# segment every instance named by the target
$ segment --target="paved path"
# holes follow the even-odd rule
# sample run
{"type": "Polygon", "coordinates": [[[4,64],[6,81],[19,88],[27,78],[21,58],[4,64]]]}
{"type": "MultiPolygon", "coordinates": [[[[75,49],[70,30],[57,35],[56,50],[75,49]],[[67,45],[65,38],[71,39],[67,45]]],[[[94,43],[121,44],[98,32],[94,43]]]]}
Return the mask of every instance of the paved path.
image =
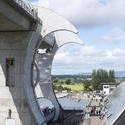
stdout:
{"type": "MultiPolygon", "coordinates": [[[[89,118],[84,118],[84,120],[83,125],[103,125],[103,120],[100,119],[99,116],[92,116],[89,118]]],[[[96,110],[99,110],[100,109],[99,105],[100,106],[99,102],[100,104],[99,100],[94,99],[90,101],[89,108],[88,106],[85,110],[86,112],[90,112],[93,106],[96,106],[96,110]]]]}
{"type": "Polygon", "coordinates": [[[91,125],[91,118],[87,119],[85,119],[83,123],[83,125],[91,125]]]}
{"type": "Polygon", "coordinates": [[[90,106],[99,106],[99,102],[100,103],[98,100],[94,99],[93,99],[90,104],[90,106]]]}

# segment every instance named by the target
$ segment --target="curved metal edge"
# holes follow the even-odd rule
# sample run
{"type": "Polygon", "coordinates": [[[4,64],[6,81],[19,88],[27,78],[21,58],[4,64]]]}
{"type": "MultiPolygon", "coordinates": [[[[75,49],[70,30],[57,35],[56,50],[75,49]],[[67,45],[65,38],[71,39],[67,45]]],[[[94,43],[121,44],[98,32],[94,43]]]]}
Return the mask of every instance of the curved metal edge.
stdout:
{"type": "MultiPolygon", "coordinates": [[[[53,121],[58,120],[58,119],[60,115],[60,113],[62,109],[60,104],[56,96],[54,91],[53,86],[52,77],[50,82],[51,90],[51,96],[49,98],[52,102],[53,100],[51,99],[54,99],[54,103],[55,107],[56,110],[55,115],[53,119],[53,121]]],[[[51,64],[50,73],[51,75],[52,65],[52,64],[55,54],[57,48],[55,43],[55,47],[54,45],[52,52],[53,57],[51,59],[51,64]]]]}
{"type": "MultiPolygon", "coordinates": [[[[55,110],[55,115],[53,119],[53,121],[59,120],[58,119],[60,111],[60,107],[57,99],[54,93],[53,87],[51,79],[48,79],[48,77],[45,79],[47,79],[47,83],[44,83],[44,82],[43,78],[41,78],[39,83],[42,93],[44,97],[45,98],[50,100],[54,105],[56,112],[55,110]]],[[[51,77],[50,70],[51,70],[52,62],[54,55],[53,53],[48,53],[50,54],[46,55],[46,59],[45,61],[42,57],[40,60],[44,63],[42,64],[46,64],[46,65],[47,70],[49,66],[50,67],[49,70],[48,74],[46,75],[51,77]]],[[[44,71],[45,67],[41,66],[39,67],[39,71],[44,71]]]]}
{"type": "Polygon", "coordinates": [[[25,68],[24,66],[25,70],[24,85],[25,94],[26,92],[27,101],[29,105],[29,107],[35,119],[37,124],[40,125],[45,125],[47,124],[43,113],[42,112],[41,110],[40,112],[40,108],[36,99],[36,97],[33,87],[31,83],[32,82],[31,73],[33,59],[35,48],[39,39],[40,35],[41,27],[41,25],[38,25],[37,27],[37,31],[35,32],[33,32],[32,37],[28,45],[27,50],[25,62],[25,68]]]}
{"type": "Polygon", "coordinates": [[[41,20],[42,20],[43,26],[41,33],[41,34],[44,38],[47,34],[54,32],[52,31],[65,30],[66,30],[77,34],[78,32],[74,25],[73,25],[66,19],[58,14],[52,10],[42,7],[37,6],[33,6],[36,7],[38,10],[38,15],[41,20]]]}
{"type": "MultiPolygon", "coordinates": [[[[65,45],[67,44],[74,43],[81,45],[85,45],[80,43],[74,42],[68,42],[63,44],[62,45],[57,47],[57,46],[56,44],[56,49],[54,53],[54,57],[55,56],[59,49],[65,45]]],[[[53,88],[54,95],[59,105],[61,111],[62,109],[63,111],[63,109],[58,100],[54,91],[54,90],[53,88]]],[[[50,71],[52,75],[52,66],[54,65],[51,65],[51,71],[50,71]]],[[[52,62],[53,64],[54,58],[53,56],[52,62]]],[[[52,84],[53,86],[53,83],[52,84]]]]}
{"type": "MultiPolygon", "coordinates": [[[[51,88],[51,94],[49,98],[48,99],[52,101],[53,102],[54,102],[55,107],[56,111],[53,121],[58,120],[59,117],[62,110],[62,109],[61,105],[60,105],[58,100],[53,89],[53,86],[52,79],[49,84],[51,86],[50,90],[51,88]]],[[[48,58],[51,58],[51,60],[49,64],[50,65],[51,65],[50,71],[50,75],[51,75],[52,63],[55,55],[59,48],[60,48],[64,45],[70,43],[76,43],[81,45],[81,43],[77,42],[78,41],[74,42],[68,41],[70,42],[65,43],[60,46],[58,46],[58,45],[54,43],[54,45],[50,55],[48,58]]],[[[61,30],[56,30],[48,34],[46,35],[48,35],[52,33],[54,33],[59,31],[61,30]]],[[[39,48],[40,44],[39,43],[37,48],[39,48]]],[[[41,91],[44,91],[42,89],[41,87],[41,91]]],[[[68,30],[64,30],[62,31],[66,31],[68,30]]],[[[44,95],[45,97],[47,96],[45,95],[44,95]]],[[[45,38],[44,36],[43,39],[45,38]]],[[[73,33],[72,31],[71,33],[73,33]]]]}
{"type": "Polygon", "coordinates": [[[34,60],[34,64],[33,62],[31,69],[32,71],[31,72],[31,76],[33,76],[33,69],[35,65],[36,69],[36,72],[37,74],[35,83],[34,84],[33,77],[32,78],[32,84],[34,88],[35,88],[39,81],[39,75],[40,75],[38,66],[36,62],[36,60],[34,60]]]}
{"type": "MultiPolygon", "coordinates": [[[[58,118],[59,119],[61,115],[62,117],[62,113],[63,109],[56,96],[53,86],[52,77],[50,83],[51,84],[53,95],[54,96],[56,101],[57,101],[58,107],[55,107],[58,109],[55,115],[55,116],[54,120],[58,118]]],[[[55,44],[52,51],[54,51],[51,53],[54,53],[51,63],[51,68],[50,72],[52,75],[51,71],[52,73],[52,64],[54,59],[54,55],[55,56],[58,49],[59,49],[57,45],[58,44],[55,44]]]]}
{"type": "Polygon", "coordinates": [[[84,45],[84,42],[81,40],[80,39],[77,34],[74,33],[69,31],[63,31],[65,30],[61,31],[58,31],[54,33],[56,42],[58,46],[58,48],[59,48],[65,44],[72,43],[76,43],[80,45],[84,45]]]}

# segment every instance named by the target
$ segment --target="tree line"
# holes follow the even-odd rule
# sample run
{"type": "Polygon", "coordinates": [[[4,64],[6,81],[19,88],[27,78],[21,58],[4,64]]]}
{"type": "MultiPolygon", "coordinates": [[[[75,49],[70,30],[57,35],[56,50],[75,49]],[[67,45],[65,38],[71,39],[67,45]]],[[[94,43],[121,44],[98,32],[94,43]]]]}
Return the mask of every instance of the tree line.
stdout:
{"type": "Polygon", "coordinates": [[[91,78],[91,80],[84,80],[83,85],[85,91],[102,90],[100,89],[102,89],[102,85],[100,83],[106,82],[104,83],[111,82],[115,82],[115,72],[116,71],[112,70],[107,71],[103,69],[99,69],[97,70],[93,70],[91,78]]]}

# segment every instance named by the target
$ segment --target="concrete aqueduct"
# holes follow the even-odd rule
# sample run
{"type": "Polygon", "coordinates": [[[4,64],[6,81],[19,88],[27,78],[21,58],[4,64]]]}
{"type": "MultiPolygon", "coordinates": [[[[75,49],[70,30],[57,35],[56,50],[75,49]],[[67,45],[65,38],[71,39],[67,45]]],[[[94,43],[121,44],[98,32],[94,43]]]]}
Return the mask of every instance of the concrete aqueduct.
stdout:
{"type": "Polygon", "coordinates": [[[57,50],[63,45],[70,42],[74,42],[82,44],[82,41],[78,37],[76,28],[65,19],[54,12],[45,8],[36,7],[31,5],[28,1],[20,0],[0,0],[0,125],[6,125],[10,124],[17,125],[47,125],[47,120],[43,113],[40,109],[37,99],[38,94],[37,93],[36,86],[40,90],[43,97],[49,99],[53,104],[55,108],[55,113],[52,119],[50,119],[54,121],[60,118],[61,114],[62,114],[60,106],[55,96],[52,86],[51,73],[51,69],[53,58],[57,50]],[[39,52],[42,50],[46,51],[43,53],[39,52]]]}

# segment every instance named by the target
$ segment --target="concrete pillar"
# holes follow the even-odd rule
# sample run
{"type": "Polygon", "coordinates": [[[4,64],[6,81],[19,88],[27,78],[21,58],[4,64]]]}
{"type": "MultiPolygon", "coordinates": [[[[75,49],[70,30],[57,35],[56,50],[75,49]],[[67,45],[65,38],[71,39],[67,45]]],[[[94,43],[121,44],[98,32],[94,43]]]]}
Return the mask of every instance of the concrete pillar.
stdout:
{"type": "Polygon", "coordinates": [[[11,119],[13,119],[15,123],[15,125],[36,125],[34,118],[28,107],[26,96],[24,90],[24,76],[25,72],[24,67],[26,55],[27,47],[29,42],[32,35],[32,32],[0,32],[0,125],[6,125],[6,119],[9,118],[9,108],[11,111],[11,119]]]}

